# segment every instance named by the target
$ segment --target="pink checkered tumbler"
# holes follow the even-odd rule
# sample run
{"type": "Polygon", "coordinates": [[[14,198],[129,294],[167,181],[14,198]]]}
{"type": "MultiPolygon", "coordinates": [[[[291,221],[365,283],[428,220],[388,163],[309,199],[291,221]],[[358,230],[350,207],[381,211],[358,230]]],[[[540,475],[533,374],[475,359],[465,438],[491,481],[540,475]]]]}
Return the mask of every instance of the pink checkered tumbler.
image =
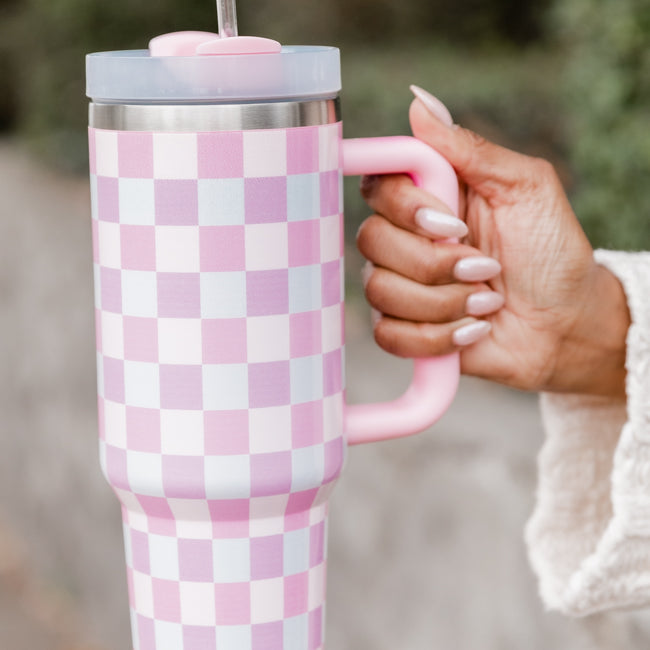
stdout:
{"type": "Polygon", "coordinates": [[[93,99],[89,135],[96,311],[100,457],[103,470],[122,507],[134,650],[317,650],[323,647],[328,498],[343,466],[346,445],[416,432],[438,419],[454,396],[458,378],[457,357],[417,362],[412,387],[395,403],[346,407],[344,397],[342,174],[405,172],[456,209],[457,187],[452,168],[437,154],[411,137],[342,141],[336,94],[341,87],[335,48],[286,48],[271,53],[212,56],[149,56],[148,52],[106,53],[88,56],[89,96],[93,99]],[[324,74],[288,74],[297,62],[324,74]],[[176,96],[189,78],[190,95],[176,96]],[[260,97],[250,97],[255,86],[262,86],[260,97]]]}

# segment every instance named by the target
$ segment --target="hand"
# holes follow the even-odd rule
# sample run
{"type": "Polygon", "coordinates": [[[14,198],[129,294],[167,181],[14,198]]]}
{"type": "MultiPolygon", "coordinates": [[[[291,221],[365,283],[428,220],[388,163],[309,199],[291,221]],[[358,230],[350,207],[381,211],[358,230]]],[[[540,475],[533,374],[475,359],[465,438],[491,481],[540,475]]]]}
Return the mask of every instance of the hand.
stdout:
{"type": "Polygon", "coordinates": [[[625,336],[630,322],[625,297],[617,278],[594,261],[593,250],[573,212],[551,163],[506,150],[446,121],[435,98],[421,91],[411,107],[410,118],[414,135],[440,152],[455,168],[461,183],[460,221],[449,217],[449,208],[413,184],[407,176],[389,176],[364,179],[361,193],[376,213],[362,224],[358,237],[358,249],[372,263],[365,275],[366,296],[373,307],[382,314],[375,324],[375,337],[380,347],[400,356],[435,356],[461,350],[461,371],[522,389],[614,395],[624,395],[625,336]],[[447,241],[450,236],[461,236],[460,244],[447,241]]]}

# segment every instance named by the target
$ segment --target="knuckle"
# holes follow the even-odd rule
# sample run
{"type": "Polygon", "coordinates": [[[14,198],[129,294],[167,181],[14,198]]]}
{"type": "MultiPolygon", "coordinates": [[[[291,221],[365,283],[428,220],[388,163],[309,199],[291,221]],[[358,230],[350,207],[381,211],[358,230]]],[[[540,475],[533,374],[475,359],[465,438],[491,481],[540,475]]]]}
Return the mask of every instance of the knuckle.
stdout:
{"type": "Polygon", "coordinates": [[[464,132],[469,144],[473,147],[478,148],[484,147],[488,142],[485,137],[481,135],[470,129],[464,129],[464,132]]]}
{"type": "Polygon", "coordinates": [[[440,326],[436,327],[426,324],[420,325],[420,335],[423,343],[423,347],[427,350],[427,355],[436,356],[446,354],[452,351],[453,347],[449,336],[446,336],[443,330],[440,326]]]}
{"type": "Polygon", "coordinates": [[[417,209],[421,207],[423,202],[419,191],[408,177],[402,176],[395,184],[388,202],[388,209],[395,215],[396,221],[407,226],[410,230],[413,226],[413,220],[417,209]]]}
{"type": "Polygon", "coordinates": [[[438,322],[443,323],[447,323],[461,318],[465,316],[467,299],[469,292],[465,287],[460,286],[451,288],[445,292],[444,299],[438,303],[439,317],[438,322]]]}
{"type": "Polygon", "coordinates": [[[462,131],[466,142],[464,147],[465,159],[461,166],[464,168],[468,168],[472,166],[476,157],[480,155],[480,151],[489,145],[488,141],[481,135],[469,129],[463,129],[462,131]]]}
{"type": "Polygon", "coordinates": [[[541,188],[555,188],[561,185],[555,169],[554,165],[545,159],[537,157],[533,157],[529,159],[529,166],[522,169],[523,179],[523,187],[528,191],[537,191],[541,188]]]}
{"type": "Polygon", "coordinates": [[[385,175],[368,177],[362,181],[361,188],[361,194],[365,201],[373,206],[375,210],[383,214],[390,214],[401,208],[403,205],[412,200],[409,193],[409,188],[412,184],[408,176],[396,174],[385,175]]]}
{"type": "Polygon", "coordinates": [[[542,158],[532,158],[532,164],[533,170],[537,178],[547,182],[552,181],[557,178],[556,170],[553,164],[547,160],[542,158]]]}
{"type": "Polygon", "coordinates": [[[440,279],[440,270],[439,261],[432,251],[426,255],[419,255],[413,259],[414,271],[417,280],[426,285],[436,285],[440,279]]]}
{"type": "Polygon", "coordinates": [[[413,184],[407,181],[407,176],[399,176],[394,179],[391,189],[391,198],[393,203],[399,206],[407,207],[413,203],[413,184]]]}

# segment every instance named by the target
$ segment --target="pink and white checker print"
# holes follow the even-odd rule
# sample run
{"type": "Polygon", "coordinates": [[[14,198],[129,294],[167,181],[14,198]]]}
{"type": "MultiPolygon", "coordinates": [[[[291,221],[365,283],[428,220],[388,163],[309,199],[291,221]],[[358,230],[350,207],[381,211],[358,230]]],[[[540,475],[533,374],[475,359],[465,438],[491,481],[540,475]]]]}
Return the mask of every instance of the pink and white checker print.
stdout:
{"type": "Polygon", "coordinates": [[[327,500],[344,461],[343,243],[339,124],[264,131],[197,133],[142,133],[89,129],[96,312],[100,455],[103,470],[122,504],[134,650],[316,650],[323,647],[327,511],[327,500]]]}

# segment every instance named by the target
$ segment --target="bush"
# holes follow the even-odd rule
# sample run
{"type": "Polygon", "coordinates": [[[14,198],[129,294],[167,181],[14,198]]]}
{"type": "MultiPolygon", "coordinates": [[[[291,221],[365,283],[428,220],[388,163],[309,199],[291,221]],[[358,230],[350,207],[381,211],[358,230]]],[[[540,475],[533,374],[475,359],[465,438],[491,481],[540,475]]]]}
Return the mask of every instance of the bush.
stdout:
{"type": "Polygon", "coordinates": [[[570,159],[576,173],[576,181],[571,201],[595,245],[627,249],[650,249],[650,119],[648,113],[650,105],[650,1],[642,0],[558,0],[552,17],[567,59],[563,83],[565,107],[568,118],[566,134],[570,159]]]}

